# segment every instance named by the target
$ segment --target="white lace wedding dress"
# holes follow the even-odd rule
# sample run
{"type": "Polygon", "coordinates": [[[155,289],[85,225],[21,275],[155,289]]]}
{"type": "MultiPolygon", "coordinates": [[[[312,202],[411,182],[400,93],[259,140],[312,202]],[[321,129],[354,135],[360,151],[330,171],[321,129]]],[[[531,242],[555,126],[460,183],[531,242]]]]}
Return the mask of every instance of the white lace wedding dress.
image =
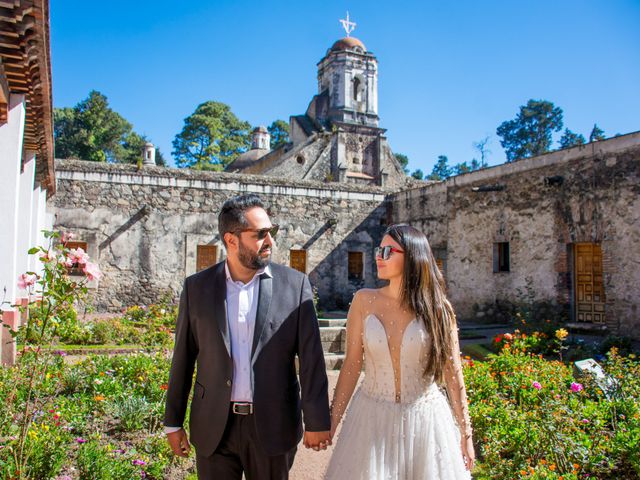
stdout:
{"type": "Polygon", "coordinates": [[[397,399],[391,355],[384,326],[374,314],[368,314],[364,320],[363,337],[365,375],[360,387],[355,392],[345,415],[326,475],[325,480],[467,480],[471,478],[470,473],[466,470],[461,452],[460,433],[447,400],[435,383],[424,377],[423,372],[429,343],[429,337],[422,322],[414,320],[407,325],[400,343],[400,395],[397,399]]]}

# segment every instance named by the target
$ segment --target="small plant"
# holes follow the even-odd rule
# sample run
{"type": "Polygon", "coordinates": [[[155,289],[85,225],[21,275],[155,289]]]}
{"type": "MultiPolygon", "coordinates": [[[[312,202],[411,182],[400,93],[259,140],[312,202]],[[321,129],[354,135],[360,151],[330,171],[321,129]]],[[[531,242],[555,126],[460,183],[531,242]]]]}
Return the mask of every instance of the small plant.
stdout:
{"type": "Polygon", "coordinates": [[[141,430],[147,427],[149,423],[149,418],[151,411],[151,406],[145,397],[131,396],[124,396],[115,399],[110,405],[108,412],[119,420],[120,430],[127,432],[132,432],[137,430],[141,430]]]}

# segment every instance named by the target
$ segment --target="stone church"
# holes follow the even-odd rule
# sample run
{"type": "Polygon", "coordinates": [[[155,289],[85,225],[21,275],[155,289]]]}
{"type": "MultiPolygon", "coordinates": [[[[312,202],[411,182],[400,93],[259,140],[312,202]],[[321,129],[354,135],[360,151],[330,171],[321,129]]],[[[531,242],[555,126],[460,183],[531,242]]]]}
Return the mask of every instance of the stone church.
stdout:
{"type": "Polygon", "coordinates": [[[394,190],[406,186],[409,180],[396,160],[384,135],[385,129],[379,127],[378,104],[378,63],[376,57],[357,38],[347,37],[335,42],[318,64],[318,94],[314,96],[304,114],[290,117],[290,143],[281,146],[273,151],[269,150],[268,132],[262,126],[255,130],[251,149],[238,157],[226,170],[232,172],[267,175],[296,180],[304,180],[375,185],[394,190]]]}

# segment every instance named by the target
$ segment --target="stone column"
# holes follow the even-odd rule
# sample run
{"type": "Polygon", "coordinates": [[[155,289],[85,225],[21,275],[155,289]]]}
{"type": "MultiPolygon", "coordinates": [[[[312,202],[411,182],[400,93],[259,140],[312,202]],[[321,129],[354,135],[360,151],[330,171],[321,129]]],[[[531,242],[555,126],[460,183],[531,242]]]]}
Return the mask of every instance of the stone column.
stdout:
{"type": "Polygon", "coordinates": [[[29,271],[29,261],[28,250],[33,246],[32,229],[34,220],[33,215],[33,195],[36,163],[35,154],[31,152],[24,152],[24,166],[20,178],[18,206],[18,230],[16,250],[16,269],[18,275],[29,271]]]}
{"type": "MultiPolygon", "coordinates": [[[[12,304],[16,300],[18,259],[20,254],[26,257],[26,252],[18,252],[19,224],[20,177],[25,121],[25,95],[10,95],[9,102],[7,123],[0,126],[0,168],[2,172],[0,176],[0,229],[0,252],[2,252],[2,262],[0,262],[0,293],[6,288],[5,300],[12,304]]],[[[15,344],[6,342],[7,335],[12,341],[8,331],[3,328],[0,345],[2,362],[15,360],[15,344]]],[[[7,322],[17,322],[18,311],[2,312],[3,322],[6,314],[7,322]]],[[[1,306],[3,311],[11,308],[6,304],[1,306]]]]}

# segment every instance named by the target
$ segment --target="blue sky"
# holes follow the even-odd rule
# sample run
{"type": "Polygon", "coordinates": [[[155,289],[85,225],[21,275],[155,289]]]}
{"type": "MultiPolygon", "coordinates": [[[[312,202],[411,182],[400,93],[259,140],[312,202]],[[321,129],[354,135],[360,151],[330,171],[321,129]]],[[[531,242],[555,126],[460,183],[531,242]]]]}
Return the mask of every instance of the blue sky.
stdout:
{"type": "Polygon", "coordinates": [[[399,1],[395,2],[357,1],[288,2],[280,1],[212,1],[204,2],[51,0],[51,37],[54,107],[73,106],[95,88],[108,97],[111,107],[132,123],[135,130],[148,136],[169,158],[173,138],[182,129],[183,121],[201,103],[210,99],[227,103],[238,117],[256,126],[304,112],[317,89],[316,65],[334,41],[345,35],[339,22],[348,9],[357,26],[352,35],[360,39],[379,59],[379,125],[386,129],[392,151],[407,154],[411,168],[430,172],[438,155],[448,155],[451,164],[471,160],[476,153],[471,144],[489,135],[490,165],[506,161],[495,130],[501,122],[515,117],[519,107],[532,98],[550,100],[563,109],[565,126],[587,137],[596,122],[608,136],[640,130],[640,0],[579,1],[399,1]]]}

